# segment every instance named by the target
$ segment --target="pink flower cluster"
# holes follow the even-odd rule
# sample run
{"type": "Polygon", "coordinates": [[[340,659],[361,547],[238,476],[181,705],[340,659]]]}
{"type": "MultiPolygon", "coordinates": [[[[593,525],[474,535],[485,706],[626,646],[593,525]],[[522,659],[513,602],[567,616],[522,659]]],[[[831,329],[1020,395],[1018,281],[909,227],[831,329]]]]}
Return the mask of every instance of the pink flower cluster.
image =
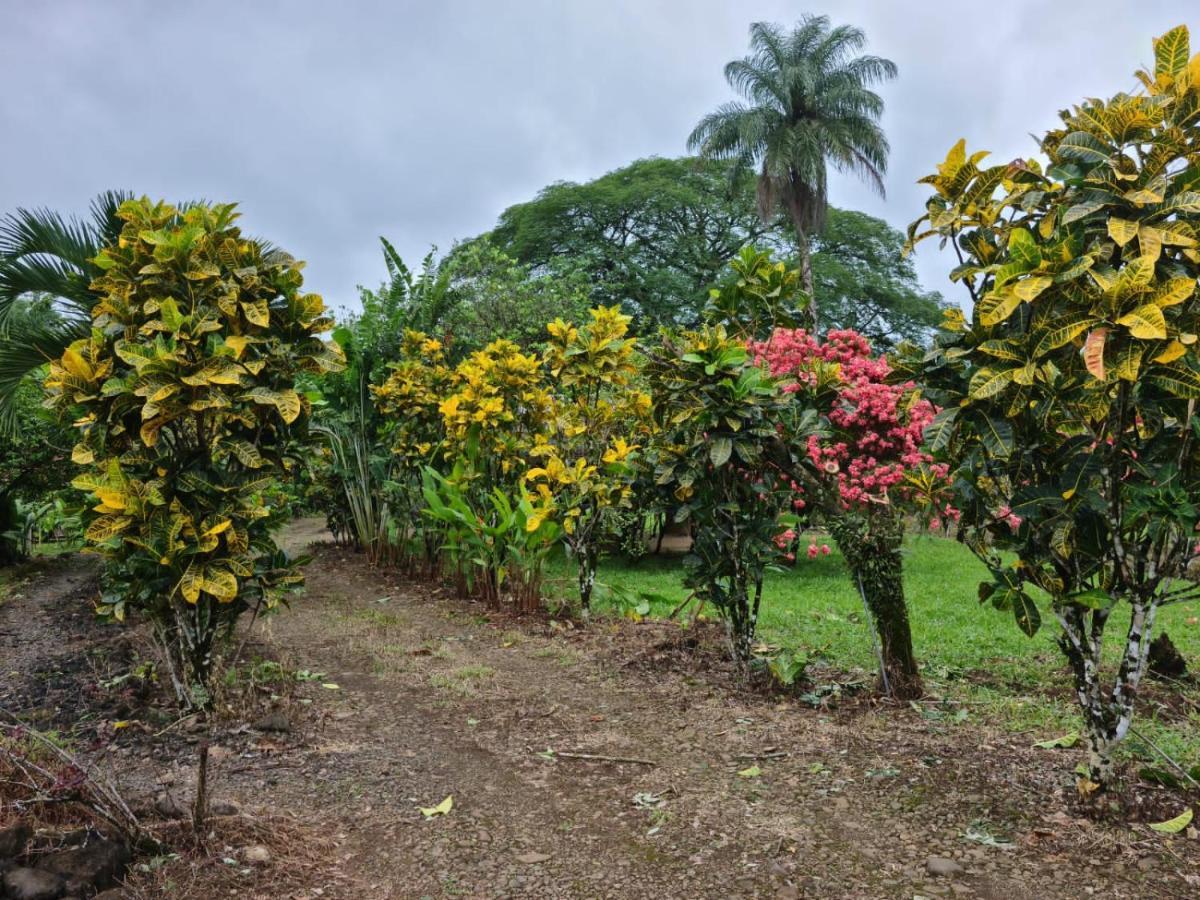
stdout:
{"type": "MultiPolygon", "coordinates": [[[[836,384],[831,405],[824,412],[833,432],[828,438],[809,437],[807,453],[817,468],[836,478],[838,494],[844,507],[908,498],[904,491],[905,473],[923,468],[944,483],[949,471],[922,450],[923,431],[937,412],[928,401],[905,402],[916,385],[886,383],[891,370],[885,358],[873,356],[867,339],[851,330],[831,330],[822,344],[804,329],[779,329],[765,342],[753,342],[750,348],[759,364],[765,363],[773,376],[786,380],[784,390],[795,393],[817,385],[819,378],[829,381],[829,372],[819,373],[822,364],[835,364],[836,384]]],[[[934,517],[957,519],[957,509],[938,503],[934,517]]]]}

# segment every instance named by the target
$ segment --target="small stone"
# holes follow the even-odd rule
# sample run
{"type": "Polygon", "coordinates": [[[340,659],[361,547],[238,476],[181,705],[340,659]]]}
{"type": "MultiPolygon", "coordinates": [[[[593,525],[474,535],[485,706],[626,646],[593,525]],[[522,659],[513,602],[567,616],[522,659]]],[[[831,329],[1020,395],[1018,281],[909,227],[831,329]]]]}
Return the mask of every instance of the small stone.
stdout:
{"type": "Polygon", "coordinates": [[[550,854],[535,852],[529,852],[516,857],[519,862],[526,864],[535,864],[547,861],[551,858],[550,854]]]}
{"type": "Polygon", "coordinates": [[[926,866],[926,870],[930,875],[939,876],[948,876],[961,873],[965,870],[957,861],[944,857],[932,856],[927,859],[926,866]]]}
{"type": "Polygon", "coordinates": [[[188,816],[188,812],[184,806],[171,795],[163,791],[155,797],[154,808],[158,814],[167,819],[183,819],[188,816]]]}
{"type": "Polygon", "coordinates": [[[240,810],[237,804],[229,801],[212,801],[209,806],[209,814],[216,816],[230,816],[237,815],[240,810]]]}
{"type": "Polygon", "coordinates": [[[258,720],[252,725],[255,730],[267,732],[285,733],[291,731],[291,724],[288,718],[282,711],[277,710],[269,713],[258,720]]]}
{"type": "Polygon", "coordinates": [[[270,862],[271,858],[271,852],[266,846],[260,845],[252,845],[243,849],[241,854],[243,859],[248,863],[259,865],[264,865],[270,862]]]}
{"type": "Polygon", "coordinates": [[[15,824],[0,830],[0,860],[10,859],[21,855],[31,835],[31,830],[27,824],[19,821],[15,824]]]}
{"type": "Polygon", "coordinates": [[[31,868],[21,867],[10,870],[4,877],[3,884],[7,892],[6,896],[12,900],[56,900],[61,897],[64,885],[62,879],[53,873],[31,868]]]}

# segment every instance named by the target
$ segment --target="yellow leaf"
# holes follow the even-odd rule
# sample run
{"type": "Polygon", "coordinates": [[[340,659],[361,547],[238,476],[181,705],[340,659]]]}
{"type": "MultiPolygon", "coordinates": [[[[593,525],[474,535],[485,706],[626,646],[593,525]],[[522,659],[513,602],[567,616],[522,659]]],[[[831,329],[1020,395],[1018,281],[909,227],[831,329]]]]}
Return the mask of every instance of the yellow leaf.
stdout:
{"type": "Polygon", "coordinates": [[[90,364],[84,359],[82,355],[72,348],[67,348],[64,352],[60,363],[69,373],[90,382],[94,377],[94,372],[90,364]]]}
{"type": "Polygon", "coordinates": [[[1155,260],[1160,258],[1163,241],[1163,235],[1158,229],[1147,226],[1142,226],[1139,231],[1139,248],[1142,256],[1155,260]]]}
{"type": "Polygon", "coordinates": [[[978,312],[981,325],[990,326],[998,324],[1006,320],[1022,301],[1022,298],[1010,289],[1005,288],[998,291],[992,291],[980,298],[978,305],[978,312]]]}
{"type": "Polygon", "coordinates": [[[199,567],[192,562],[184,573],[179,584],[179,590],[187,602],[194,603],[198,601],[202,585],[199,567]]]}
{"type": "Polygon", "coordinates": [[[1171,279],[1164,285],[1159,288],[1151,298],[1151,302],[1162,308],[1173,306],[1183,302],[1190,298],[1195,291],[1196,283],[1195,279],[1184,276],[1180,276],[1171,279]]]}
{"type": "Polygon", "coordinates": [[[224,345],[233,350],[235,359],[240,359],[249,341],[248,337],[232,335],[224,337],[224,345]]]}
{"type": "Polygon", "coordinates": [[[1164,339],[1168,336],[1165,319],[1161,310],[1157,305],[1150,303],[1139,307],[1133,311],[1117,319],[1116,324],[1126,326],[1133,337],[1141,339],[1164,339]]]}
{"type": "Polygon", "coordinates": [[[126,530],[132,522],[131,518],[124,516],[116,516],[104,515],[91,522],[84,535],[89,542],[100,543],[126,530]]]}
{"type": "Polygon", "coordinates": [[[94,453],[85,445],[80,443],[73,446],[71,459],[73,463],[80,465],[87,465],[94,462],[94,453]]]}
{"type": "Polygon", "coordinates": [[[241,305],[242,310],[247,320],[253,324],[262,327],[269,327],[269,310],[266,300],[259,300],[252,303],[243,302],[241,305]]]}
{"type": "Polygon", "coordinates": [[[737,772],[738,776],[744,778],[758,778],[761,774],[761,768],[757,765],[753,765],[737,772]]]}
{"type": "Polygon", "coordinates": [[[1187,351],[1186,345],[1177,340],[1172,340],[1164,350],[1153,358],[1154,361],[1160,363],[1167,363],[1175,360],[1184,355],[1187,351]]]}
{"type": "Polygon", "coordinates": [[[1118,244],[1116,245],[1123,247],[1137,235],[1139,228],[1138,223],[1114,217],[1108,220],[1107,227],[1109,236],[1118,244]]]}
{"type": "Polygon", "coordinates": [[[1013,293],[1023,301],[1032,301],[1044,291],[1052,282],[1052,278],[1045,276],[1037,276],[1024,279],[1016,283],[1013,288],[1013,293]]]}
{"type": "Polygon", "coordinates": [[[449,795],[442,802],[433,807],[419,807],[419,810],[426,819],[432,818],[438,815],[446,815],[453,809],[453,796],[449,795]]]}

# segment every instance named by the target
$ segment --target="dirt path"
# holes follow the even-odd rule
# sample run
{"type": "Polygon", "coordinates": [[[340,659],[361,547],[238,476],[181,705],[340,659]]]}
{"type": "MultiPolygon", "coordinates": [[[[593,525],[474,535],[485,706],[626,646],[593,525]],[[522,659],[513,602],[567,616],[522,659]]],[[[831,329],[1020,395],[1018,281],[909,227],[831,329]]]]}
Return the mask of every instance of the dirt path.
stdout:
{"type": "MultiPolygon", "coordinates": [[[[1071,811],[1072,752],[1033,750],[1029,741],[958,720],[953,711],[882,708],[853,700],[827,711],[742,690],[724,664],[713,633],[662,625],[598,622],[585,629],[543,621],[514,621],[367,568],[355,554],[321,546],[308,568],[308,589],[287,612],[256,628],[254,650],[311,673],[298,700],[280,701],[293,726],[286,734],[228,725],[213,740],[214,793],[254,813],[300,815],[329,864],[297,891],[236,890],[211,896],[321,898],[815,898],[1182,898],[1200,895],[1200,840],[1157,836],[1141,826],[1095,824],[1071,811]],[[427,819],[418,811],[453,796],[450,814],[427,819]],[[567,753],[611,757],[588,761],[567,753]]],[[[36,578],[34,588],[0,606],[0,645],[4,670],[46,673],[45,659],[80,651],[74,640],[97,640],[88,627],[63,634],[92,570],[69,562],[36,578]],[[41,656],[4,634],[29,634],[20,623],[37,620],[41,656]]],[[[185,785],[195,738],[179,728],[123,749],[138,766],[126,774],[145,791],[161,783],[185,785]]],[[[293,550],[323,536],[320,526],[305,520],[286,535],[293,550]]]]}
{"type": "Polygon", "coordinates": [[[324,548],[308,570],[308,595],[271,624],[270,640],[298,666],[321,670],[340,687],[323,699],[333,714],[298,768],[279,778],[276,794],[337,814],[354,870],[368,880],[371,897],[699,898],[704,897],[928,897],[1039,898],[1195,896],[1200,888],[1200,843],[1163,840],[1143,829],[1099,827],[1069,811],[1071,756],[1034,750],[1023,740],[907,710],[821,711],[738,692],[725,671],[712,672],[677,644],[687,636],[662,625],[598,624],[584,631],[508,620],[368,570],[352,555],[324,548]],[[426,821],[417,810],[453,795],[452,813],[426,821]],[[930,857],[951,858],[962,870],[946,876],[929,875],[930,857]],[[656,765],[567,758],[562,751],[650,761],[656,765]]]}

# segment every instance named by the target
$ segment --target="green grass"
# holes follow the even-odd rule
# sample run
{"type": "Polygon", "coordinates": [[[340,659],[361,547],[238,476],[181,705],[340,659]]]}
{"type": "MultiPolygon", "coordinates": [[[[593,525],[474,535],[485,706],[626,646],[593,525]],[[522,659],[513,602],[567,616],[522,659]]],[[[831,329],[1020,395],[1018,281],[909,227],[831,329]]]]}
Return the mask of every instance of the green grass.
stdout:
{"type": "MultiPolygon", "coordinates": [[[[1031,639],[1017,629],[1012,614],[976,602],[977,584],[986,578],[986,570],[964,546],[941,537],[911,537],[906,546],[905,585],[916,647],[931,695],[966,704],[969,716],[1003,724],[1013,730],[1032,732],[1031,741],[1080,729],[1065,660],[1055,641],[1059,630],[1048,609],[1043,609],[1043,628],[1031,639]]],[[[829,662],[841,668],[875,669],[875,658],[861,600],[837,551],[813,560],[802,557],[793,570],[767,576],[758,636],[764,641],[793,649],[825,650],[829,662]]],[[[651,615],[665,616],[686,597],[679,557],[649,557],[634,561],[611,559],[600,566],[599,583],[663,597],[651,603],[651,615]]],[[[1140,704],[1134,726],[1184,765],[1200,765],[1200,689],[1180,688],[1184,698],[1170,722],[1162,722],[1154,702],[1140,704]],[[1184,721],[1177,711],[1190,706],[1190,718],[1184,721]]],[[[1161,610],[1155,633],[1165,630],[1194,668],[1200,670],[1200,629],[1195,622],[1200,606],[1186,604],[1161,610]]],[[[565,597],[573,584],[573,563],[560,557],[552,562],[549,573],[552,587],[565,597]]],[[[1118,612],[1108,623],[1108,649],[1115,660],[1129,619],[1118,612]]],[[[1130,737],[1128,751],[1149,760],[1153,754],[1139,739],[1130,737]]],[[[597,604],[603,610],[603,590],[597,604]]]]}

